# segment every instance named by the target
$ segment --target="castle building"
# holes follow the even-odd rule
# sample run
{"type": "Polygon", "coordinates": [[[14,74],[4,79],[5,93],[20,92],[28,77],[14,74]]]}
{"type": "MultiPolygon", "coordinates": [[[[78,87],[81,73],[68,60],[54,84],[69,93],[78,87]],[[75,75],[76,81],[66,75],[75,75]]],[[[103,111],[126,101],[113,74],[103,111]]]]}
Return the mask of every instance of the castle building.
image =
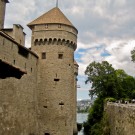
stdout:
{"type": "Polygon", "coordinates": [[[0,134],[3,135],[77,135],[76,112],[76,90],[78,70],[78,65],[74,59],[74,52],[77,47],[77,35],[78,31],[74,26],[67,18],[57,6],[28,24],[28,26],[32,31],[31,42],[31,49],[24,48],[25,40],[25,34],[21,25],[17,24],[14,24],[12,29],[4,29],[5,4],[9,1],[5,0],[0,0],[0,44],[0,134]]]}

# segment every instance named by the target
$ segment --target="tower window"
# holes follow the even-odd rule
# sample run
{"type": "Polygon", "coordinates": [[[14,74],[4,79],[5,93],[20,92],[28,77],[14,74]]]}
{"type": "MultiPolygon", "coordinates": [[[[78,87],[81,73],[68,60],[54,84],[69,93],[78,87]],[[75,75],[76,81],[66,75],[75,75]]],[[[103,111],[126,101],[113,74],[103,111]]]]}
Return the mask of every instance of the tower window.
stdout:
{"type": "Polygon", "coordinates": [[[48,24],[46,24],[45,26],[46,30],[48,28],[48,24]]]}
{"type": "Polygon", "coordinates": [[[59,23],[58,28],[61,28],[61,24],[60,25],[59,23]]]}
{"type": "Polygon", "coordinates": [[[15,59],[13,62],[15,66],[15,59]]]}
{"type": "Polygon", "coordinates": [[[31,69],[31,74],[32,72],[32,67],[31,69]]]}
{"type": "Polygon", "coordinates": [[[42,59],[46,59],[46,53],[44,51],[42,54],[42,59]]]}
{"type": "Polygon", "coordinates": [[[50,135],[50,133],[46,133],[43,135],[50,135]]]}
{"type": "Polygon", "coordinates": [[[45,106],[42,107],[47,108],[46,104],[45,106]]]}
{"type": "Polygon", "coordinates": [[[65,104],[61,101],[61,102],[58,104],[62,106],[63,105],[65,104]]]}
{"type": "Polygon", "coordinates": [[[58,54],[58,59],[63,59],[63,54],[58,54]]]}
{"type": "Polygon", "coordinates": [[[61,79],[55,78],[57,79],[54,79],[55,82],[57,82],[61,79]]]}

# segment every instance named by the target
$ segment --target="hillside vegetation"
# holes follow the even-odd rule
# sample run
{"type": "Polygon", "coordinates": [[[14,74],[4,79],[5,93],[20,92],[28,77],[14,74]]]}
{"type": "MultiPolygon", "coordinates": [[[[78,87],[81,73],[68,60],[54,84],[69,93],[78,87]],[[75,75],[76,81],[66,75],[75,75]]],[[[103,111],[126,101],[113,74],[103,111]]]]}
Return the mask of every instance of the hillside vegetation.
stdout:
{"type": "Polygon", "coordinates": [[[92,88],[89,93],[90,96],[96,95],[98,97],[97,98],[92,106],[89,111],[88,119],[87,120],[84,124],[84,134],[87,135],[109,135],[109,128],[107,121],[107,117],[103,110],[104,110],[104,103],[108,100],[112,101],[113,102],[117,100],[126,100],[135,99],[135,78],[125,73],[125,71],[121,69],[114,69],[111,64],[110,64],[106,61],[101,62],[103,63],[96,62],[94,61],[87,66],[85,73],[87,76],[87,78],[86,83],[90,83],[92,84],[92,88]]]}

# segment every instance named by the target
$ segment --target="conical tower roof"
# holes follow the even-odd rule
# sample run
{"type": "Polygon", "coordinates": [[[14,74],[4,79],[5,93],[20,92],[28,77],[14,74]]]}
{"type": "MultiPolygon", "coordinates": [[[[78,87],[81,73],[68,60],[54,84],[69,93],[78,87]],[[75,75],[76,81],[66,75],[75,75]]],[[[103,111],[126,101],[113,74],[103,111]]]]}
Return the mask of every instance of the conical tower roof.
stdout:
{"type": "Polygon", "coordinates": [[[75,28],[73,25],[62,12],[58,7],[56,7],[50,10],[46,13],[42,15],[27,25],[30,27],[34,25],[45,24],[52,24],[56,23],[63,24],[71,26],[75,28]]]}

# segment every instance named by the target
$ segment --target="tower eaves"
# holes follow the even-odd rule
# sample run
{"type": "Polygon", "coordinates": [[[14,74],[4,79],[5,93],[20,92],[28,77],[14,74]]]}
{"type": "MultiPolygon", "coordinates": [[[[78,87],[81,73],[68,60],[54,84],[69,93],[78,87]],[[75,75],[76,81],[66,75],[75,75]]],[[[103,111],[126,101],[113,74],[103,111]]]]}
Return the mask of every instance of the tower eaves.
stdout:
{"type": "Polygon", "coordinates": [[[44,24],[57,24],[57,23],[59,24],[63,24],[71,26],[75,28],[73,25],[62,12],[58,7],[56,7],[50,10],[46,13],[42,15],[27,25],[31,28],[31,26],[35,25],[44,24]]]}

